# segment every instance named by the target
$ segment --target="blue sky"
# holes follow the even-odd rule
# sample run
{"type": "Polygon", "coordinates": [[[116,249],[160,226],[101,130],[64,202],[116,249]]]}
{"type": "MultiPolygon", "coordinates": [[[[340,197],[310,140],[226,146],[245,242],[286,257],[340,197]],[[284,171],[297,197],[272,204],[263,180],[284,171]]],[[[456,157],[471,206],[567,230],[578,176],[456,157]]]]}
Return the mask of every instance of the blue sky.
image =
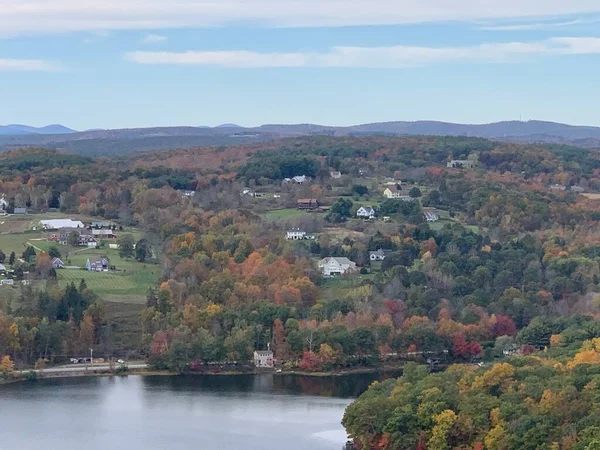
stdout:
{"type": "Polygon", "coordinates": [[[139,127],[169,125],[216,125],[227,121],[249,126],[267,123],[313,123],[340,125],[397,120],[438,120],[473,123],[519,119],[538,119],[600,126],[598,75],[600,71],[600,2],[593,0],[531,0],[454,0],[301,0],[144,0],[0,0],[0,124],[23,123],[39,126],[57,122],[77,129],[139,127]]]}

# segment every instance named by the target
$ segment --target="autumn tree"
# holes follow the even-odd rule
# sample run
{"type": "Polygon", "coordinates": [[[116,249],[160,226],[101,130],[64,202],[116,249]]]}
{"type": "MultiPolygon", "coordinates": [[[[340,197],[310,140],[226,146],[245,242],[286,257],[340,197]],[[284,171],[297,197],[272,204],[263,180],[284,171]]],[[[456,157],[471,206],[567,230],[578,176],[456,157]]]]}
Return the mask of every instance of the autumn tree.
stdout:
{"type": "Polygon", "coordinates": [[[14,364],[9,355],[4,355],[0,361],[0,374],[6,375],[12,373],[14,369],[14,364]]]}

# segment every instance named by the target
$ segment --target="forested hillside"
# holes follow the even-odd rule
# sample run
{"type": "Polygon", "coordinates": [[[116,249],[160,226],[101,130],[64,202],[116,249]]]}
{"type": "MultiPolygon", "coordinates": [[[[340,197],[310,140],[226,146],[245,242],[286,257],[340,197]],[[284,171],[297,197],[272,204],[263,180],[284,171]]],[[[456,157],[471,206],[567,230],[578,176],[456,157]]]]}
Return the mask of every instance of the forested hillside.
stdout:
{"type": "MultiPolygon", "coordinates": [[[[0,261],[13,285],[0,286],[0,354],[19,367],[60,363],[90,347],[107,358],[129,355],[147,359],[154,367],[185,372],[211,370],[213,363],[230,364],[237,370],[251,370],[252,351],[272,348],[278,366],[284,370],[324,372],[392,366],[418,361],[435,371],[454,363],[467,364],[430,379],[468,379],[476,364],[505,364],[506,355],[535,355],[534,359],[515,359],[515,372],[540,360],[556,360],[568,368],[570,363],[551,352],[566,351],[564,358],[573,358],[585,341],[600,337],[598,321],[600,310],[600,152],[561,146],[507,144],[465,137],[325,137],[321,135],[234,146],[167,150],[114,159],[91,158],[35,148],[0,154],[0,187],[6,215],[0,222],[0,261]],[[91,251],[39,229],[39,221],[47,217],[110,221],[117,237],[100,240],[94,256],[112,256],[107,273],[90,273],[71,267],[91,251]],[[65,260],[65,268],[51,266],[58,254],[65,260]]],[[[462,420],[460,395],[425,414],[432,419],[411,427],[410,447],[398,442],[385,423],[374,434],[347,422],[358,441],[387,443],[383,448],[411,448],[433,432],[437,415],[449,409],[462,420]]],[[[474,422],[449,446],[475,445],[491,428],[469,416],[474,422]]],[[[544,442],[559,442],[552,424],[539,432],[544,442]]],[[[578,399],[588,381],[575,383],[578,399]]],[[[513,428],[512,415],[498,417],[513,428]]],[[[490,401],[486,418],[500,403],[490,401]]],[[[566,372],[552,374],[558,384],[566,372]]],[[[563,422],[580,421],[574,414],[563,422]]],[[[541,393],[527,396],[539,402],[541,393]]]]}

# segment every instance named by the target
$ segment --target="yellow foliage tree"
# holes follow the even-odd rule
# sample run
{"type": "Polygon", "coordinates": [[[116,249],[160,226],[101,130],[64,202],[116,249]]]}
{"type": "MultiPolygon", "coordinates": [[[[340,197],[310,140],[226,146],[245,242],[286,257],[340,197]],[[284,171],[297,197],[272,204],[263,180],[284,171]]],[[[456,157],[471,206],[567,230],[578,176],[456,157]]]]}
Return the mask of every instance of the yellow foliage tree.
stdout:
{"type": "Polygon", "coordinates": [[[561,340],[561,335],[556,334],[551,336],[550,341],[551,346],[554,347],[560,345],[562,338],[561,340]]]}
{"type": "Polygon", "coordinates": [[[494,365],[490,370],[486,371],[483,375],[479,376],[474,380],[473,385],[473,389],[488,389],[494,386],[500,385],[504,381],[514,375],[514,370],[513,366],[507,363],[500,363],[494,365]]]}
{"type": "Polygon", "coordinates": [[[447,440],[448,434],[457,419],[456,414],[451,409],[443,411],[434,418],[436,424],[432,429],[430,438],[427,443],[427,450],[446,450],[449,448],[447,440]]]}
{"type": "Polygon", "coordinates": [[[0,360],[0,373],[4,374],[8,374],[13,372],[14,368],[14,364],[11,359],[10,356],[6,355],[0,360]]]}
{"type": "Polygon", "coordinates": [[[487,450],[508,450],[508,437],[502,421],[488,431],[484,439],[484,443],[487,450]]]}
{"type": "Polygon", "coordinates": [[[319,357],[323,366],[328,366],[332,365],[336,362],[337,358],[337,352],[327,344],[321,344],[319,352],[319,357]]]}
{"type": "Polygon", "coordinates": [[[575,355],[574,359],[567,364],[567,368],[570,369],[582,364],[591,364],[596,365],[600,364],[600,338],[596,338],[594,339],[585,341],[582,346],[579,352],[575,355]]]}

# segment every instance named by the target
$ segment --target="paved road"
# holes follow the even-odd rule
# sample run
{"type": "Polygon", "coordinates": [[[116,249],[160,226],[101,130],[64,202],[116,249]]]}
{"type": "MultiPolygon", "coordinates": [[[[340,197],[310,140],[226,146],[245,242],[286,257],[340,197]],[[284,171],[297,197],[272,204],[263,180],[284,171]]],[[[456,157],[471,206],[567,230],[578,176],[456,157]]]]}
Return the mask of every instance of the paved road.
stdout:
{"type": "MultiPolygon", "coordinates": [[[[107,372],[111,370],[109,364],[95,364],[93,368],[88,365],[77,365],[67,366],[52,368],[48,368],[41,370],[29,370],[17,371],[18,374],[24,375],[30,372],[40,373],[40,372],[49,374],[72,373],[82,372],[82,373],[94,371],[107,372]]],[[[147,369],[149,365],[145,364],[126,364],[122,365],[130,369],[147,369]]],[[[115,369],[121,366],[119,364],[115,364],[115,369]]]]}

